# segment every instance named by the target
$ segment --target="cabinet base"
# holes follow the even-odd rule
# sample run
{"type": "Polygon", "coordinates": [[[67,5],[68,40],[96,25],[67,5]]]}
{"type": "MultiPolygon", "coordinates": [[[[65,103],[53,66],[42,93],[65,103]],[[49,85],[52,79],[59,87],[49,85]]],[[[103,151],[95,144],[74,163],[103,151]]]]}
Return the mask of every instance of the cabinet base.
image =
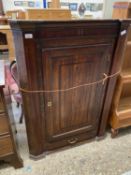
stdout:
{"type": "Polygon", "coordinates": [[[29,154],[30,159],[34,160],[35,161],[39,160],[43,158],[45,158],[48,153],[49,152],[45,152],[39,155],[35,155],[29,154]]]}
{"type": "Polygon", "coordinates": [[[36,155],[34,155],[30,153],[29,155],[30,159],[34,160],[35,161],[39,160],[46,157],[47,155],[52,154],[56,152],[58,152],[66,150],[70,148],[76,147],[82,145],[82,144],[86,144],[91,142],[95,140],[96,139],[101,140],[105,138],[105,135],[101,137],[97,137],[91,136],[93,137],[86,139],[88,140],[82,140],[74,144],[70,145],[71,144],[67,145],[64,145],[60,147],[53,148],[48,150],[45,150],[42,154],[36,155]]]}

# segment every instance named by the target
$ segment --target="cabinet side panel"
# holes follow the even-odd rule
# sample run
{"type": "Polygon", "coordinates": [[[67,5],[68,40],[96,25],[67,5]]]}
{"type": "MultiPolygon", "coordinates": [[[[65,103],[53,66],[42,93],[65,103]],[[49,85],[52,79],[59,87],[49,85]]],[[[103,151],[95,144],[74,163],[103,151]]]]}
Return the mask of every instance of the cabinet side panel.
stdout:
{"type": "MultiPolygon", "coordinates": [[[[38,60],[36,60],[36,46],[34,40],[30,40],[26,41],[23,36],[25,34],[20,31],[14,31],[16,30],[13,31],[16,50],[16,57],[18,69],[20,87],[24,89],[30,89],[36,88],[34,89],[40,88],[40,83],[38,83],[39,78],[36,76],[39,76],[38,70],[41,70],[37,68],[40,66],[38,60]]],[[[41,94],[37,94],[29,93],[22,92],[23,101],[25,118],[27,132],[29,148],[29,151],[31,155],[38,155],[43,153],[43,137],[44,139],[42,127],[43,129],[42,122],[43,124],[41,115],[45,113],[39,109],[41,109],[41,102],[43,105],[43,98],[41,94]]]]}
{"type": "MultiPolygon", "coordinates": [[[[113,59],[112,65],[110,73],[111,75],[117,73],[115,72],[119,72],[121,69],[123,61],[123,55],[125,47],[125,43],[127,38],[127,32],[129,28],[130,21],[123,21],[122,23],[121,21],[119,28],[120,26],[118,33],[119,31],[118,39],[117,37],[116,43],[113,54],[112,53],[113,59]],[[123,31],[125,31],[125,34],[122,34],[123,31]]],[[[104,103],[105,104],[102,112],[102,116],[100,122],[100,126],[98,132],[98,136],[100,137],[104,135],[106,127],[107,127],[107,123],[109,116],[110,110],[115,88],[118,76],[114,76],[116,77],[110,78],[109,83],[107,88],[107,92],[104,103]]]]}

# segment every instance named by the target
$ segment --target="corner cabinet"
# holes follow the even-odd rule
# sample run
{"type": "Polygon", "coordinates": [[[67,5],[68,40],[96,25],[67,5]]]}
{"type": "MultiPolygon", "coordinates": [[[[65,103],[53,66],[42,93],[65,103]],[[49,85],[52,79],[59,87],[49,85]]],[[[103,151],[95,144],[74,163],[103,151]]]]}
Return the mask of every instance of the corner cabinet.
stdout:
{"type": "Polygon", "coordinates": [[[30,155],[33,158],[39,158],[45,153],[54,149],[68,145],[73,145],[78,142],[99,136],[104,136],[109,112],[113,94],[117,78],[117,74],[110,78],[108,78],[103,82],[104,75],[113,75],[120,70],[122,59],[123,43],[125,42],[126,34],[129,24],[128,20],[121,22],[117,20],[103,20],[85,21],[87,20],[76,21],[71,20],[69,21],[10,21],[11,27],[13,31],[16,51],[16,56],[20,82],[20,86],[23,98],[26,124],[29,147],[30,155]]]}

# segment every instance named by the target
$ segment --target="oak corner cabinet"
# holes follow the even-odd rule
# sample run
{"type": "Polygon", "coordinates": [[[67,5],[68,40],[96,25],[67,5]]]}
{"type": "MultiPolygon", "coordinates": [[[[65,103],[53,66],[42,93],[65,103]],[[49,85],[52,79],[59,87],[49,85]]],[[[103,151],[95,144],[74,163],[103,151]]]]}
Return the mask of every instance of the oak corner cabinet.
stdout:
{"type": "Polygon", "coordinates": [[[129,25],[129,21],[110,20],[79,20],[57,21],[30,21],[15,20],[10,22],[14,37],[18,70],[20,83],[23,99],[27,132],[30,156],[37,159],[42,156],[47,152],[67,145],[73,145],[78,142],[99,136],[99,137],[104,135],[106,127],[112,99],[117,78],[117,74],[103,82],[103,75],[112,75],[118,72],[121,66],[123,47],[126,37],[126,32],[129,25]]]}

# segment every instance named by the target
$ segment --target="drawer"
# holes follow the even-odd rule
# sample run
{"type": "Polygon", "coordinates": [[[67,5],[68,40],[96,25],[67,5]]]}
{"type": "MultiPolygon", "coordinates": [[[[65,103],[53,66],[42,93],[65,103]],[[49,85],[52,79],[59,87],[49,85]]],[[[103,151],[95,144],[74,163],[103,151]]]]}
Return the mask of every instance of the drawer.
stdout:
{"type": "Polygon", "coordinates": [[[0,95],[0,113],[4,112],[4,104],[3,103],[1,93],[0,95]]]}
{"type": "Polygon", "coordinates": [[[0,137],[0,157],[8,155],[8,154],[12,154],[13,152],[13,147],[12,143],[11,138],[10,136],[5,136],[7,137],[0,137]]]}
{"type": "Polygon", "coordinates": [[[1,114],[0,117],[0,135],[6,134],[9,133],[9,129],[7,117],[6,116],[1,114]]]}
{"type": "Polygon", "coordinates": [[[96,137],[97,131],[95,130],[91,130],[93,131],[82,133],[83,134],[79,134],[75,136],[71,136],[67,138],[61,139],[62,140],[52,142],[44,141],[45,147],[46,150],[48,151],[62,147],[67,146],[71,146],[72,144],[72,146],[79,143],[80,142],[91,139],[96,137]]]}

